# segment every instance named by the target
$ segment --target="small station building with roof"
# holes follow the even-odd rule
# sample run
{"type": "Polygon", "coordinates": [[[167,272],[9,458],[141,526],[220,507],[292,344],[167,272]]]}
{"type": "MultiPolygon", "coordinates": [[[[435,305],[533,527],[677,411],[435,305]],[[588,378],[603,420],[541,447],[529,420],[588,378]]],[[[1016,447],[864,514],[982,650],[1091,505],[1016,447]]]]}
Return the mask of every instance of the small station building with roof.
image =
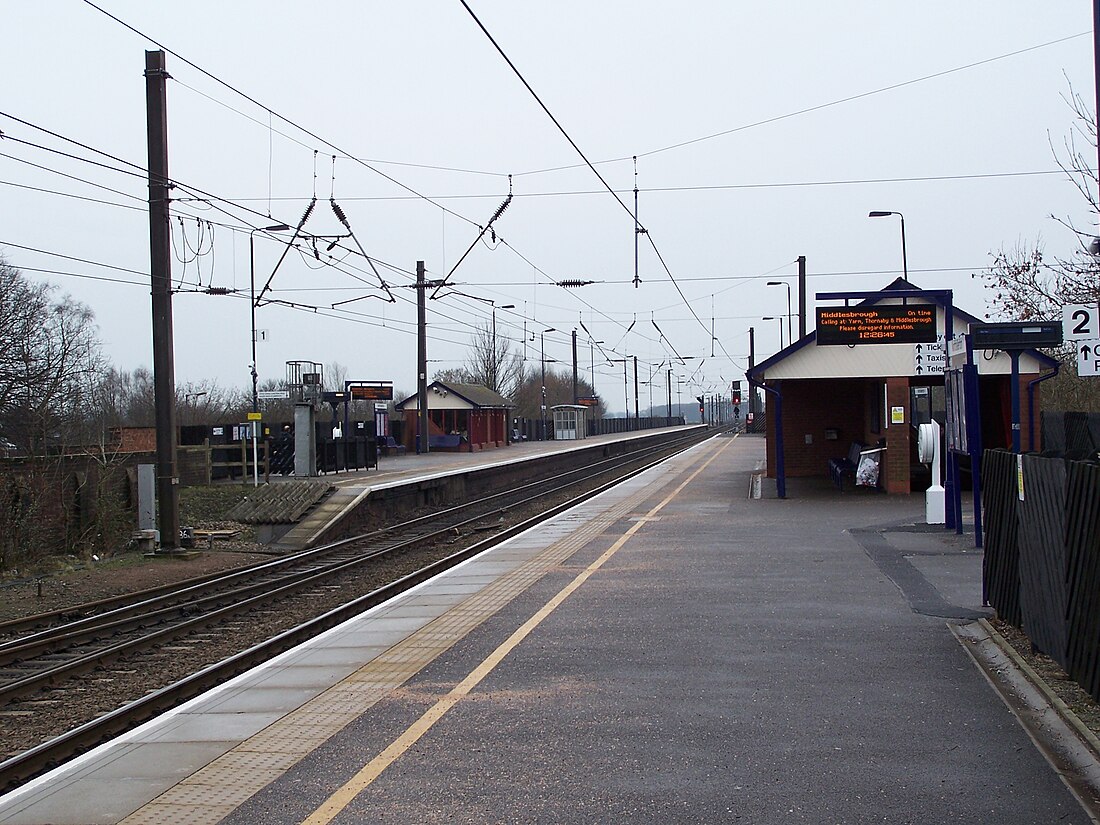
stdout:
{"type": "MultiPolygon", "coordinates": [[[[768,473],[772,478],[825,476],[831,459],[844,459],[853,444],[880,449],[879,487],[890,494],[904,494],[927,487],[928,469],[918,460],[915,427],[934,419],[944,426],[951,393],[945,390],[946,338],[964,336],[981,320],[952,305],[949,290],[923,290],[900,278],[877,293],[861,293],[857,303],[818,308],[818,329],[753,367],[747,373],[752,394],[762,390],[767,398],[766,432],[768,473]],[[838,335],[838,324],[847,324],[848,333],[860,327],[853,319],[870,308],[891,317],[918,316],[923,324],[934,323],[936,337],[932,343],[911,343],[904,334],[886,344],[872,329],[865,337],[838,335]]],[[[976,399],[980,420],[970,422],[982,448],[1012,447],[1013,367],[1008,353],[996,350],[967,352],[967,357],[976,369],[976,399]]],[[[1035,349],[1019,352],[1017,386],[1021,437],[1025,449],[1040,449],[1038,382],[1055,374],[1058,362],[1035,349]]],[[[843,294],[818,294],[819,301],[843,298],[843,294]]]]}
{"type": "MultiPolygon", "coordinates": [[[[509,411],[515,406],[509,399],[482,385],[437,381],[429,383],[427,395],[429,450],[470,451],[506,446],[510,441],[508,434],[509,411]]],[[[402,435],[404,445],[408,451],[415,451],[418,435],[420,400],[417,393],[393,405],[395,409],[404,413],[405,424],[402,435]]]]}

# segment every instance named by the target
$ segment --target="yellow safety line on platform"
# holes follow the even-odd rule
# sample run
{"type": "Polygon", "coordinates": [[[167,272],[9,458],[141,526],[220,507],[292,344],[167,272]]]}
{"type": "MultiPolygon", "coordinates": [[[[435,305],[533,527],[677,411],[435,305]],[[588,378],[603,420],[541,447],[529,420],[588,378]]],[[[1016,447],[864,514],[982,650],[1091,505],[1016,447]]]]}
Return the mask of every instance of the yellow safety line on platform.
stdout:
{"type": "Polygon", "coordinates": [[[734,440],[730,439],[722,447],[642,518],[637,521],[606,551],[552,598],[446,695],[440,699],[403,733],[340,788],[303,821],[301,825],[327,825],[380,776],[384,770],[412,747],[430,728],[492,672],[499,663],[544,621],[561,604],[616,553],[638,531],[714,461],[734,440]]]}

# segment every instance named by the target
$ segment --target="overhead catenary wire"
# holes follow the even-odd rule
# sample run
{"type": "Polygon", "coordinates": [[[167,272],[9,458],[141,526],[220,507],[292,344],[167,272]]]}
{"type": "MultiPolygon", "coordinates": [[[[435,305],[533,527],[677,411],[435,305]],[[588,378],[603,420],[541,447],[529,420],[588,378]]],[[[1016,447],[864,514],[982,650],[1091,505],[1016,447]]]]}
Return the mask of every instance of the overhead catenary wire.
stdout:
{"type": "MultiPolygon", "coordinates": [[[[670,276],[674,281],[674,283],[676,279],[674,278],[672,278],[672,274],[670,270],[669,272],[667,265],[666,266],[666,271],[668,271],[670,276]]],[[[689,308],[689,310],[691,310],[693,315],[695,314],[693,309],[691,309],[690,304],[688,304],[689,308]]],[[[589,306],[591,306],[591,305],[581,299],[582,303],[584,303],[589,306]]],[[[509,245],[509,248],[515,251],[515,249],[509,245]]],[[[683,297],[682,292],[681,295],[683,297]]]]}
{"type": "MultiPolygon", "coordinates": [[[[1079,32],[1031,46],[869,90],[716,132],[688,139],[632,155],[598,160],[592,163],[599,165],[622,162],[655,155],[803,115],[965,71],[1054,46],[1089,35],[1089,32],[1079,32]]],[[[490,170],[481,170],[404,161],[356,157],[348,154],[347,159],[365,163],[398,166],[485,176],[505,177],[507,173],[490,170]]],[[[264,124],[238,109],[174,78],[174,82],[260,125],[264,124]]],[[[575,164],[513,173],[517,177],[535,175],[581,167],[585,164],[575,164]]],[[[231,86],[208,74],[212,79],[266,111],[270,117],[274,112],[231,86]]],[[[88,4],[151,42],[155,41],[91,3],[88,4]]],[[[309,147],[284,132],[274,130],[281,136],[305,148],[309,147]]],[[[286,123],[300,129],[296,124],[280,117],[286,123]]],[[[182,60],[181,55],[165,50],[182,60]]],[[[434,199],[447,199],[442,196],[430,196],[434,199]]],[[[204,71],[193,64],[187,63],[197,70],[204,71]]]]}
{"type": "MultiPolygon", "coordinates": [[[[1060,44],[1075,39],[1091,35],[1088,31],[1066,36],[992,57],[962,65],[848,96],[706,135],[689,139],[640,153],[636,156],[645,157],[666,152],[803,115],[921,83],[1060,44]]],[[[583,164],[573,164],[516,173],[518,177],[581,168],[583,164]]],[[[601,165],[631,161],[631,155],[595,161],[601,165]]]]}
{"type": "Polygon", "coordinates": [[[604,187],[627,213],[631,215],[631,210],[588,159],[585,154],[549,109],[478,17],[465,0],[458,0],[524,86],[565,138],[604,187]]]}
{"type": "MultiPolygon", "coordinates": [[[[675,263],[676,256],[673,254],[671,258],[670,256],[670,262],[675,263]]],[[[671,331],[669,332],[675,333],[675,328],[672,328],[668,330],[671,331]]],[[[561,301],[561,303],[566,304],[570,303],[568,302],[570,301],[561,301]]],[[[659,321],[664,322],[664,319],[660,317],[659,321]]],[[[363,240],[367,240],[370,239],[370,235],[367,235],[369,236],[365,239],[363,240]]],[[[344,207],[348,206],[345,201],[344,207]]],[[[664,245],[667,245],[668,243],[669,242],[664,242],[664,245]]],[[[668,324],[664,324],[666,325],[664,326],[668,328],[668,324]]],[[[687,292],[691,292],[690,288],[687,292]]],[[[369,262],[372,260],[368,259],[368,263],[369,262]]],[[[285,130],[289,132],[291,130],[285,130]]],[[[370,245],[370,243],[367,243],[367,245],[370,245]]],[[[592,297],[591,295],[587,297],[592,297]]],[[[363,253],[364,255],[365,257],[365,253],[363,253]]],[[[361,263],[363,262],[358,262],[361,263]]],[[[616,282],[611,282],[614,283],[616,282]]],[[[228,97],[227,95],[226,97],[228,97]]],[[[221,240],[220,238],[219,240],[221,240]]],[[[361,251],[362,253],[362,250],[361,251]]],[[[372,267],[373,269],[373,266],[372,267]]],[[[815,274],[816,276],[816,273],[815,274]]],[[[637,275],[636,276],[637,278],[637,275]]]]}
{"type": "Polygon", "coordinates": [[[118,203],[101,199],[55,190],[4,180],[0,180],[0,185],[46,194],[83,201],[99,205],[108,206],[140,212],[147,212],[147,206],[142,206],[118,203]]]}
{"type": "MultiPolygon", "coordinates": [[[[342,149],[334,143],[323,138],[257,101],[176,52],[170,49],[89,0],[84,0],[87,5],[103,14],[129,30],[142,37],[216,82],[235,93],[274,116],[300,130],[305,134],[335,149],[340,153],[412,194],[425,200],[443,211],[476,226],[476,222],[437,203],[396,179],[374,168],[367,163],[342,149]]],[[[197,192],[227,203],[233,203],[204,192],[194,187],[187,187],[190,191],[197,192]]],[[[526,261],[527,259],[512,246],[501,240],[510,250],[526,261]]],[[[232,205],[262,217],[260,212],[243,207],[238,204],[232,205]]],[[[75,141],[73,142],[90,151],[100,152],[75,141]]],[[[107,153],[99,152],[105,156],[118,160],[107,153]]],[[[142,168],[135,164],[128,164],[138,169],[142,168]]]]}
{"type": "Polygon", "coordinates": [[[638,221],[636,215],[604,178],[561,124],[471,8],[465,0],[458,0],[520,81],[592,172],[604,187],[631,218],[634,225],[636,234],[645,234],[666,273],[676,288],[691,313],[706,331],[706,326],[698,316],[677,282],[673,273],[657,247],[652,235],[638,221]]]}
{"type": "MultiPolygon", "coordinates": [[[[48,129],[18,118],[12,118],[31,128],[35,128],[61,140],[71,143],[82,149],[101,155],[123,165],[133,167],[136,171],[131,172],[129,169],[114,167],[94,161],[47,147],[43,147],[28,141],[19,141],[30,145],[35,148],[40,148],[81,161],[95,165],[113,171],[122,173],[136,177],[143,177],[141,174],[142,169],[139,165],[128,162],[114,156],[107,152],[102,151],[48,129]]],[[[240,206],[227,199],[221,198],[213,194],[189,185],[174,181],[175,185],[187,191],[206,196],[206,197],[192,199],[197,203],[205,203],[211,208],[216,209],[237,220],[240,220],[236,216],[232,215],[224,209],[211,202],[211,199],[225,203],[236,208],[240,208],[244,211],[259,217],[264,217],[259,211],[240,206]]],[[[297,302],[291,302],[280,299],[271,299],[267,303],[279,303],[285,305],[292,305],[294,308],[306,310],[317,313],[319,308],[297,302]]],[[[213,292],[215,289],[212,282],[210,287],[204,290],[201,283],[196,283],[194,289],[189,289],[186,291],[196,291],[213,292]]],[[[48,274],[50,273],[78,277],[87,277],[74,273],[68,273],[58,270],[40,270],[48,274]]],[[[296,246],[295,242],[296,238],[292,238],[284,247],[283,258],[289,251],[289,249],[296,246]]],[[[177,285],[177,291],[183,288],[184,285],[193,286],[186,281],[185,276],[181,276],[179,283],[177,285]]],[[[412,276],[408,271],[388,264],[386,266],[395,271],[412,276]]],[[[374,260],[365,255],[362,249],[361,251],[371,264],[376,276],[380,278],[380,273],[378,273],[374,266],[374,260]]],[[[265,292],[271,292],[271,277],[265,285],[265,292]]],[[[244,227],[226,225],[235,230],[240,231],[246,231],[244,227]]],[[[299,225],[299,230],[308,218],[308,213],[303,218],[299,225]]],[[[509,245],[513,252],[523,258],[522,254],[509,245]]],[[[253,231],[259,227],[252,227],[246,223],[245,225],[253,231]]],[[[307,209],[307,213],[312,210],[312,203],[307,209]]],[[[206,225],[213,226],[213,222],[207,221],[206,225]]],[[[180,203],[184,199],[175,199],[175,202],[180,203]]],[[[299,232],[296,237],[306,237],[299,232]]],[[[225,290],[222,294],[227,294],[231,290],[225,290]]],[[[464,323],[457,319],[452,319],[459,323],[464,323]]],[[[135,196],[131,196],[138,200],[143,200],[135,196]]],[[[192,216],[186,216],[198,220],[192,216]]],[[[273,270],[272,277],[274,276],[275,272],[273,270]]],[[[101,280],[112,280],[110,279],[98,279],[101,280]]],[[[499,212],[503,212],[502,208],[499,212]]]]}
{"type": "Polygon", "coordinates": [[[430,297],[434,299],[438,298],[440,290],[447,286],[450,278],[486,233],[492,231],[494,239],[496,238],[494,225],[507,209],[513,200],[512,180],[509,176],[509,190],[507,196],[494,213],[484,227],[479,227],[479,233],[466,251],[460,257],[447,274],[434,289],[430,297]]]}
{"type": "MultiPolygon", "coordinates": [[[[781,181],[735,184],[712,184],[639,187],[639,193],[646,194],[789,188],[798,188],[955,181],[1008,179],[1013,178],[1058,175],[1065,175],[1065,171],[1060,169],[980,173],[968,173],[880,178],[861,178],[811,181],[781,181]]],[[[602,189],[517,192],[514,199],[561,197],[602,196],[607,192],[602,189]]],[[[366,201],[379,202],[417,200],[417,196],[403,195],[373,195],[369,196],[345,196],[341,199],[346,202],[366,201]]],[[[479,200],[499,197],[492,193],[452,193],[431,195],[432,200],[479,200]]],[[[243,203],[269,200],[265,197],[245,196],[232,198],[232,202],[243,203]]],[[[273,201],[307,201],[307,196],[282,196],[273,201]]],[[[617,194],[625,194],[634,191],[629,189],[616,189],[617,194]]],[[[1095,168],[1082,171],[1096,172],[1095,168]]]]}
{"type": "Polygon", "coordinates": [[[107,11],[90,0],[83,0],[87,5],[179,60],[191,68],[277,118],[299,130],[304,134],[335,150],[339,153],[397,186],[461,220],[476,225],[474,221],[433,201],[406,184],[365,162],[336,144],[324,138],[269,107],[166,46],[154,38],[107,11]]]}

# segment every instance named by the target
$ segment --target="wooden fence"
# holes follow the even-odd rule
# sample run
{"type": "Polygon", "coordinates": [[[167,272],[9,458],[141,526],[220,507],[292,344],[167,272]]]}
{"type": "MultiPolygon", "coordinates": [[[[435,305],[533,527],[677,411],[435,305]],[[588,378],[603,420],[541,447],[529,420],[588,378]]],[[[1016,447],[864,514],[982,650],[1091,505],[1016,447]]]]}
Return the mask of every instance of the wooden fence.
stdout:
{"type": "Polygon", "coordinates": [[[983,479],[987,529],[983,577],[983,593],[1002,619],[1024,630],[1035,647],[1053,658],[1096,699],[1100,700],[1100,463],[1029,454],[1019,457],[1002,450],[987,450],[983,457],[983,479]]]}

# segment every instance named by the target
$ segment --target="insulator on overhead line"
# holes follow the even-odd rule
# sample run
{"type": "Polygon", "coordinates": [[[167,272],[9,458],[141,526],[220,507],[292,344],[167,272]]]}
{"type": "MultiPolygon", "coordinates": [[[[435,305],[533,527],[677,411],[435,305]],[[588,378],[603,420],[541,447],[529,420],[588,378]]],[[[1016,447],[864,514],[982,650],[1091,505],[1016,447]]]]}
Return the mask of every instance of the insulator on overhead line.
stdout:
{"type": "Polygon", "coordinates": [[[507,208],[512,200],[512,196],[510,193],[505,200],[496,211],[490,221],[490,224],[499,218],[507,208]]]}
{"type": "Polygon", "coordinates": [[[338,220],[350,230],[350,226],[347,218],[341,207],[335,200],[330,198],[330,204],[332,209],[338,220]]]}
{"type": "Polygon", "coordinates": [[[314,198],[308,205],[299,224],[299,226],[303,225],[307,221],[311,214],[315,206],[316,201],[314,198]]]}

